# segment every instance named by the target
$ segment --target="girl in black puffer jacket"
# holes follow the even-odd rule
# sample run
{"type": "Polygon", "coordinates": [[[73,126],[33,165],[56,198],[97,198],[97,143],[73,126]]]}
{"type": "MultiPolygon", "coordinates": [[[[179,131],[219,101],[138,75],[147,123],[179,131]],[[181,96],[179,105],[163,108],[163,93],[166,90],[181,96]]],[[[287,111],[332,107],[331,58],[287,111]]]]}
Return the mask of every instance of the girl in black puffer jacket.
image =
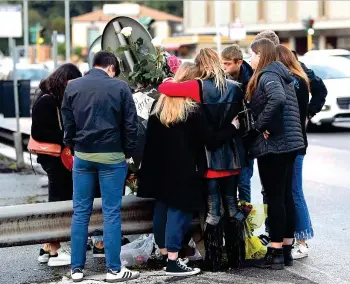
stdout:
{"type": "Polygon", "coordinates": [[[292,185],[293,167],[297,151],[305,147],[300,119],[298,103],[293,84],[293,78],[289,70],[281,63],[276,61],[276,48],[272,41],[265,38],[252,43],[251,48],[253,52],[251,63],[255,71],[247,89],[247,94],[251,108],[256,116],[256,128],[257,132],[250,148],[250,155],[258,160],[259,173],[268,201],[268,221],[270,230],[271,244],[266,256],[257,266],[262,267],[270,267],[274,269],[281,269],[286,265],[292,265],[291,246],[293,242],[295,227],[294,220],[295,214],[292,193],[292,185]]]}

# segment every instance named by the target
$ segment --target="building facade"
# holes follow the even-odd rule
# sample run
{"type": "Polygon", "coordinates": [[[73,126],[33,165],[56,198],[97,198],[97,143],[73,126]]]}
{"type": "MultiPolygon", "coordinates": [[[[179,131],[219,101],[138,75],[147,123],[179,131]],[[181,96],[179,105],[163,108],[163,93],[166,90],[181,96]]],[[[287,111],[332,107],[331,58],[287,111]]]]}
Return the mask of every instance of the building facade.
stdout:
{"type": "Polygon", "coordinates": [[[95,39],[101,35],[107,23],[115,17],[120,16],[128,16],[138,20],[147,19],[151,19],[155,22],[152,23],[150,31],[153,36],[158,36],[162,38],[167,38],[179,30],[183,31],[183,19],[179,17],[141,5],[130,3],[123,3],[121,4],[112,4],[112,9],[103,9],[98,10],[72,18],[72,46],[75,47],[89,48],[95,39]]]}
{"type": "Polygon", "coordinates": [[[315,21],[313,28],[315,32],[313,39],[315,49],[338,48],[350,49],[350,1],[330,0],[278,0],[274,1],[262,0],[223,1],[205,0],[198,0],[194,1],[184,1],[184,20],[185,32],[188,34],[214,34],[216,31],[216,26],[219,26],[220,32],[223,36],[228,36],[229,32],[229,25],[232,23],[240,23],[244,24],[247,34],[252,36],[263,30],[270,29],[276,31],[282,42],[288,45],[302,55],[306,50],[307,43],[306,32],[301,21],[310,18],[315,21]]]}

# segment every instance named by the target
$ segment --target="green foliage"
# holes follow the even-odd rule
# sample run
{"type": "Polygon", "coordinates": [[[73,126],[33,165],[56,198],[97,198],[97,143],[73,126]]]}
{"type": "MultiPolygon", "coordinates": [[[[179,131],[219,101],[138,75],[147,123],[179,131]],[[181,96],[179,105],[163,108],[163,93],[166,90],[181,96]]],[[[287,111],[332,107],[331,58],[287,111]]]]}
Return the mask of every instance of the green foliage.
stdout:
{"type": "Polygon", "coordinates": [[[157,84],[161,82],[167,75],[164,70],[165,63],[164,52],[163,48],[157,48],[157,55],[151,54],[149,53],[148,49],[144,47],[143,43],[144,43],[143,39],[140,37],[134,42],[129,39],[129,44],[125,46],[119,46],[116,51],[118,57],[123,56],[125,51],[130,51],[133,56],[136,60],[133,69],[133,71],[128,74],[129,81],[135,85],[142,85],[144,88],[151,84],[157,84]]]}
{"type": "Polygon", "coordinates": [[[73,54],[77,55],[79,58],[82,58],[83,48],[78,46],[73,49],[73,54]]]}
{"type": "Polygon", "coordinates": [[[65,43],[58,43],[58,47],[57,45],[58,51],[58,55],[63,56],[65,56],[66,52],[66,48],[65,43]]]}

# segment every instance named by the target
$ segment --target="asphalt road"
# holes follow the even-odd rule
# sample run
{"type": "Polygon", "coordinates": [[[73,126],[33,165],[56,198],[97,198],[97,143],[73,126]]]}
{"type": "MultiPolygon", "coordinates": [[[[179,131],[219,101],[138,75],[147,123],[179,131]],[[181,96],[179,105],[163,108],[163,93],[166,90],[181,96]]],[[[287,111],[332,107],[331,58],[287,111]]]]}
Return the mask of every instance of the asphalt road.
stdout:
{"type": "MultiPolygon", "coordinates": [[[[141,278],[128,283],[147,283],[151,284],[170,283],[186,284],[191,283],[306,283],[350,283],[350,248],[349,243],[350,235],[350,131],[337,130],[330,133],[309,133],[309,147],[304,166],[304,191],[309,207],[315,233],[315,237],[310,243],[310,256],[306,259],[296,261],[294,267],[279,271],[262,270],[253,268],[223,273],[205,273],[197,277],[188,279],[180,279],[167,277],[160,271],[143,271],[141,278]]],[[[45,265],[38,264],[36,260],[40,246],[17,247],[0,249],[0,283],[72,283],[64,276],[69,274],[69,267],[51,269],[45,265]]],[[[29,200],[44,200],[47,189],[41,187],[46,181],[39,176],[11,174],[0,174],[0,205],[25,203],[29,200]]],[[[82,283],[101,283],[104,277],[104,261],[94,259],[89,251],[86,270],[89,280],[82,283]]],[[[255,171],[252,184],[253,203],[261,203],[260,186],[257,169],[255,171]]]]}

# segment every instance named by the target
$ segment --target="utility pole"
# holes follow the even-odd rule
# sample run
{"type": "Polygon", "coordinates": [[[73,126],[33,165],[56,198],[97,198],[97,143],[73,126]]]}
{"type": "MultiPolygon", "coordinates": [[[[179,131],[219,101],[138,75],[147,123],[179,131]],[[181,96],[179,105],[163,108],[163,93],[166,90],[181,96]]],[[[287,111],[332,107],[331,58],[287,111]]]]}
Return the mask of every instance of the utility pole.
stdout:
{"type": "Polygon", "coordinates": [[[23,17],[24,23],[24,44],[25,58],[29,59],[29,39],[28,22],[28,0],[23,0],[24,18],[23,17]]]}
{"type": "Polygon", "coordinates": [[[16,126],[16,132],[13,134],[15,147],[16,155],[17,168],[19,169],[24,167],[23,147],[22,144],[22,136],[20,130],[20,120],[19,105],[18,84],[16,70],[17,59],[18,53],[15,40],[11,38],[9,39],[12,52],[13,66],[13,78],[14,98],[15,104],[16,126]]]}
{"type": "Polygon", "coordinates": [[[219,1],[214,1],[215,5],[215,17],[216,33],[216,37],[217,51],[220,55],[221,49],[221,40],[220,25],[220,21],[219,23],[220,16],[219,1]]]}
{"type": "Polygon", "coordinates": [[[65,0],[65,32],[66,50],[66,61],[69,62],[71,57],[71,52],[70,33],[70,7],[69,0],[65,0]]]}

